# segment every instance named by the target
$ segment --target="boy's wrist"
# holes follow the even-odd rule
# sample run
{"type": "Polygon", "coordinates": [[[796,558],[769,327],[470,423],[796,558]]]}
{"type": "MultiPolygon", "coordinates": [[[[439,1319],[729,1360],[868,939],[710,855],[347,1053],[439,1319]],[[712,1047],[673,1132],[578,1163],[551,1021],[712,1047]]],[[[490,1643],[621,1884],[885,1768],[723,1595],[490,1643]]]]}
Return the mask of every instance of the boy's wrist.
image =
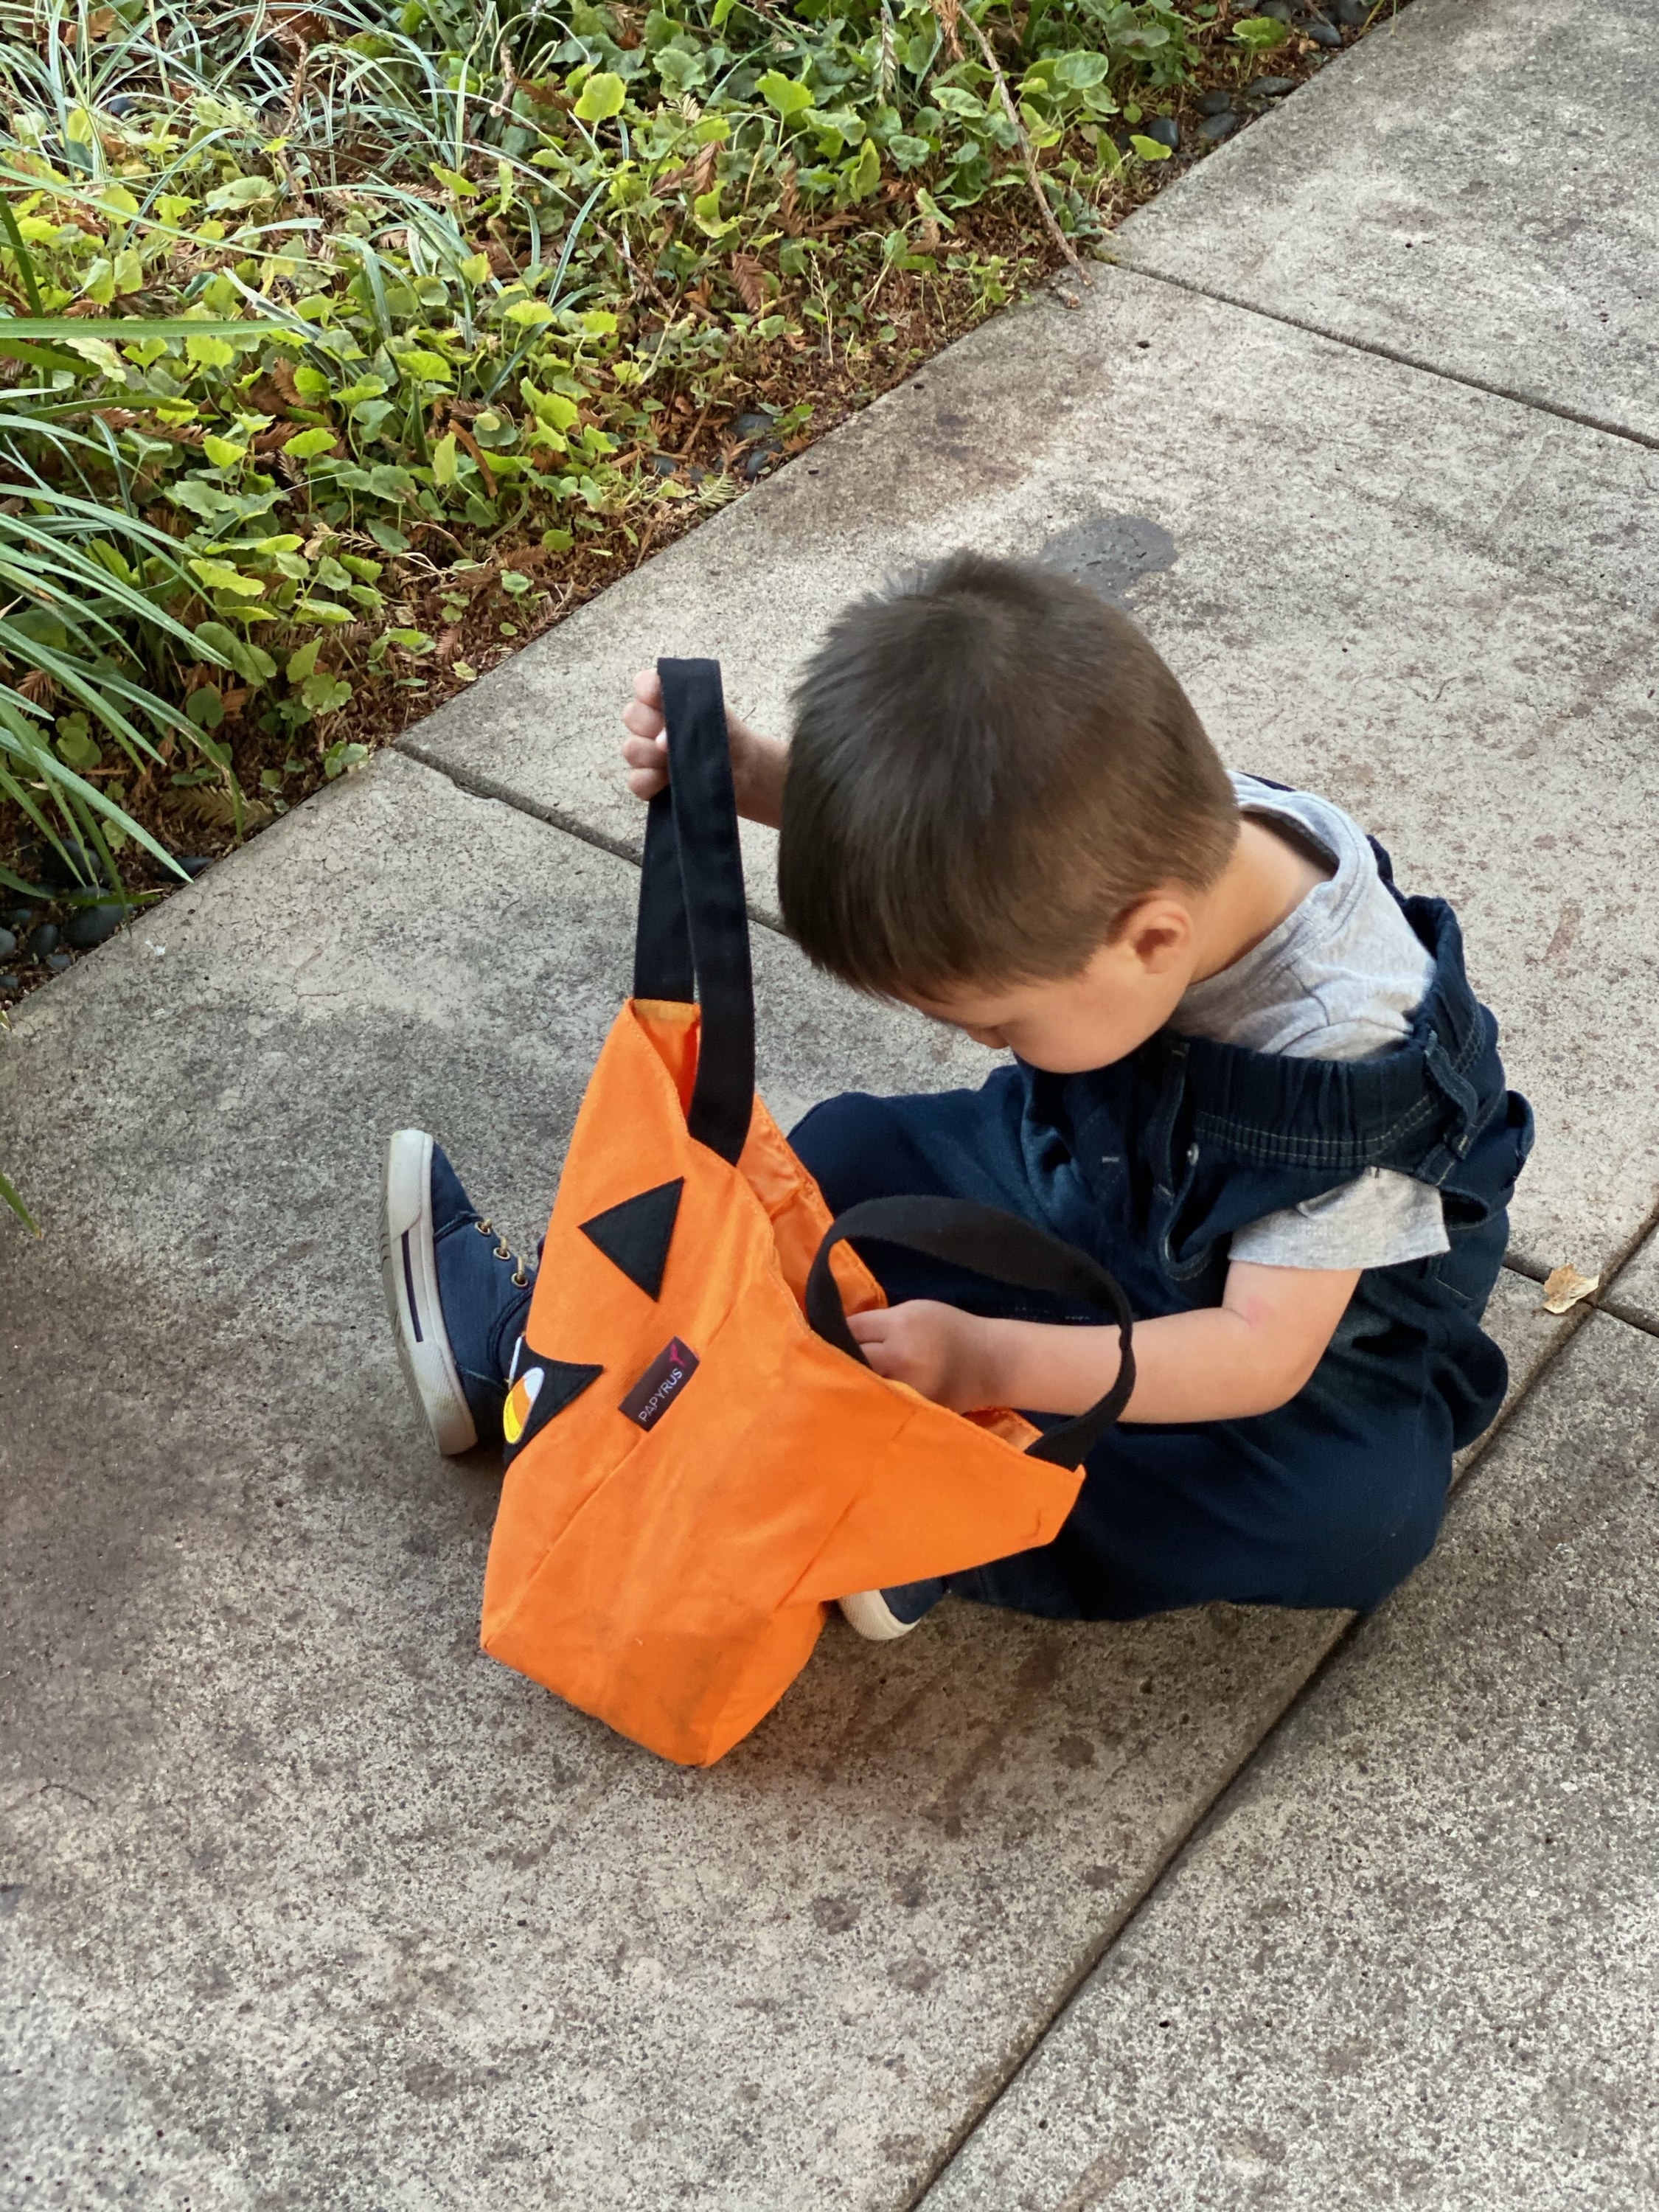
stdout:
{"type": "Polygon", "coordinates": [[[1084,1413],[1109,1389],[1120,1365],[1118,1331],[1109,1327],[1069,1326],[1000,1318],[977,1321],[973,1358],[975,1363],[975,1382],[986,1394],[981,1403],[1069,1416],[1084,1413]]]}
{"type": "Polygon", "coordinates": [[[964,1316],[971,1324],[966,1348],[967,1358],[972,1372],[972,1400],[975,1407],[1006,1407],[1016,1404],[1019,1388],[1019,1324],[992,1317],[964,1316]]]}
{"type": "Polygon", "coordinates": [[[787,745],[738,724],[732,732],[732,753],[734,796],[739,814],[744,817],[776,828],[781,823],[782,790],[787,763],[787,745]]]}

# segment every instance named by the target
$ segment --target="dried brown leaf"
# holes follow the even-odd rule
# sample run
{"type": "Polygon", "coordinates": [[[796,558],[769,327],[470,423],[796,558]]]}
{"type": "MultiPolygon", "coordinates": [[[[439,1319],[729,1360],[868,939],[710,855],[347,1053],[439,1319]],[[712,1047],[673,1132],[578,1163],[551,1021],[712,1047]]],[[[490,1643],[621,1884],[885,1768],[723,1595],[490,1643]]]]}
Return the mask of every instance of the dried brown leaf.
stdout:
{"type": "Polygon", "coordinates": [[[249,394],[250,402],[258,411],[272,415],[286,415],[290,410],[304,407],[304,402],[295,382],[293,364],[284,359],[280,359],[258,378],[249,394]]]}
{"type": "MultiPolygon", "coordinates": [[[[230,830],[235,828],[237,808],[232,793],[222,787],[202,787],[173,795],[165,810],[173,819],[191,828],[230,830]]],[[[244,795],[241,810],[244,830],[251,832],[264,827],[272,818],[273,810],[266,802],[244,795]]]]}
{"type": "Polygon", "coordinates": [[[496,483],[487,456],[472,434],[460,422],[452,416],[449,427],[458,442],[473,460],[479,470],[484,482],[488,495],[493,498],[495,495],[496,483]]]}
{"type": "Polygon", "coordinates": [[[763,267],[752,254],[742,252],[733,256],[731,265],[733,282],[745,307],[750,312],[758,313],[764,307],[766,296],[763,267]]]}
{"type": "Polygon", "coordinates": [[[800,235],[801,228],[795,169],[792,164],[784,175],[779,212],[779,220],[786,233],[793,238],[800,235]]]}
{"type": "Polygon", "coordinates": [[[265,33],[291,51],[302,53],[312,46],[327,42],[331,33],[327,17],[312,11],[301,0],[276,0],[266,10],[262,25],[265,33]]]}
{"type": "Polygon", "coordinates": [[[1552,1270],[1544,1285],[1543,1311],[1556,1316],[1565,1315],[1577,1304],[1593,1296],[1600,1287],[1601,1274],[1583,1276],[1569,1262],[1552,1270]]]}

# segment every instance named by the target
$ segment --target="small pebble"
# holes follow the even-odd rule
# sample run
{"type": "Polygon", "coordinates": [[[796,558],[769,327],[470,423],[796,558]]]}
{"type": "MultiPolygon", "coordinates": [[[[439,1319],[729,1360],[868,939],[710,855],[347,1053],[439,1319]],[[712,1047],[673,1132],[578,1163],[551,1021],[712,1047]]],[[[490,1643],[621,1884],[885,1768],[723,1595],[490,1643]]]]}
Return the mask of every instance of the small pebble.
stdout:
{"type": "Polygon", "coordinates": [[[27,957],[37,960],[46,960],[56,951],[60,933],[56,925],[48,922],[40,924],[33,929],[27,939],[25,949],[27,957]]]}
{"type": "Polygon", "coordinates": [[[0,927],[0,959],[10,958],[15,955],[17,948],[17,938],[10,929],[0,927]]]}
{"type": "Polygon", "coordinates": [[[44,963],[51,974],[57,975],[67,971],[73,964],[72,957],[65,952],[57,951],[47,955],[44,963]]]}
{"type": "Polygon", "coordinates": [[[1152,118],[1145,125],[1143,134],[1158,143],[1167,146],[1172,152],[1179,150],[1181,141],[1180,125],[1173,116],[1159,116],[1152,118]]]}
{"type": "Polygon", "coordinates": [[[1258,0],[1256,14],[1289,24],[1293,21],[1294,12],[1291,0],[1258,0]]]}
{"type": "Polygon", "coordinates": [[[1271,76],[1256,80],[1249,88],[1251,95],[1267,98],[1277,98],[1296,88],[1296,81],[1284,76],[1271,76]]]}
{"type": "Polygon", "coordinates": [[[1231,112],[1234,97],[1228,89],[1215,88],[1203,93],[1197,104],[1200,113],[1207,115],[1231,112]]]}
{"type": "Polygon", "coordinates": [[[1343,43],[1340,31],[1333,25],[1318,20],[1309,21],[1304,27],[1305,34],[1317,44],[1328,48],[1340,48],[1343,43]]]}
{"type": "Polygon", "coordinates": [[[33,909],[25,907],[8,910],[3,916],[3,923],[6,928],[15,933],[25,933],[33,927],[35,918],[33,909]]]}
{"type": "Polygon", "coordinates": [[[41,848],[39,867],[40,880],[45,884],[66,890],[86,884],[97,884],[103,881],[102,866],[94,854],[74,840],[64,840],[63,854],[50,847],[41,848]]]}
{"type": "Polygon", "coordinates": [[[1199,136],[1206,141],[1215,142],[1225,137],[1237,127],[1238,118],[1234,112],[1224,112],[1206,117],[1199,128],[1199,136]]]}
{"type": "Polygon", "coordinates": [[[765,436],[772,431],[775,419],[771,414],[759,411],[750,411],[739,415],[730,425],[732,434],[738,440],[745,441],[765,436]]]}
{"type": "Polygon", "coordinates": [[[672,476],[678,465],[674,456],[665,453],[656,453],[650,456],[650,465],[655,472],[665,477],[672,476]]]}
{"type": "Polygon", "coordinates": [[[1358,27],[1365,22],[1371,9],[1367,0],[1326,0],[1327,11],[1340,24],[1352,27],[1358,27]]]}
{"type": "Polygon", "coordinates": [[[16,997],[21,989],[20,978],[14,973],[0,974],[0,999],[16,997]]]}
{"type": "Polygon", "coordinates": [[[178,855],[178,864],[192,880],[198,877],[215,864],[210,857],[198,855],[178,855]]]}
{"type": "Polygon", "coordinates": [[[120,902],[105,902],[82,909],[70,921],[64,933],[65,944],[78,950],[89,950],[103,943],[118,929],[133,909],[120,902]]]}
{"type": "Polygon", "coordinates": [[[743,474],[750,481],[757,480],[777,457],[779,450],[775,447],[756,447],[745,458],[743,464],[743,474]]]}

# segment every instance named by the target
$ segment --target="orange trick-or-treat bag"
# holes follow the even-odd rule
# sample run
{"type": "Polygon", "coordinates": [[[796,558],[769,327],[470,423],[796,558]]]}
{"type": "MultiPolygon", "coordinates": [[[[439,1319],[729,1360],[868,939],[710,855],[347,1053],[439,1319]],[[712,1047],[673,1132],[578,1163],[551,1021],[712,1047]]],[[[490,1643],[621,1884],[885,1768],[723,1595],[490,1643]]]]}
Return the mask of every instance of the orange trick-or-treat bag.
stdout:
{"type": "Polygon", "coordinates": [[[770,1711],[811,1655],[831,1601],[842,1595],[960,1571],[1054,1539],[1077,1497],[1081,1457],[1120,1412],[1133,1384],[1129,1316],[1116,1285],[1088,1258],[1011,1214],[935,1197],[871,1200],[832,1224],[817,1187],[754,1092],[754,1015],[744,895],[719,668],[713,661],[661,662],[672,781],[648,810],[633,994],[610,1031],[578,1115],[505,1410],[508,1462],[485,1578],[482,1642],[492,1655],[667,1759],[695,1765],[714,1762],[770,1711]],[[863,1236],[912,1247],[1003,1279],[1089,1300],[1119,1322],[1122,1370],[1098,1407],[1043,1436],[1009,1411],[959,1416],[865,1364],[844,1315],[882,1304],[881,1288],[846,1239],[863,1236]]]}

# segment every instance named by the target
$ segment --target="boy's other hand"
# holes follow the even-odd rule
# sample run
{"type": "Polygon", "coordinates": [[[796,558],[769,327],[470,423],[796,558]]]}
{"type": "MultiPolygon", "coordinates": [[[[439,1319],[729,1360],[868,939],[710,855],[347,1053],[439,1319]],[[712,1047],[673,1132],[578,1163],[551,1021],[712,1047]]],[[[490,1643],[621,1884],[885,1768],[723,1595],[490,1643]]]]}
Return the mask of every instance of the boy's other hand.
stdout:
{"type": "Polygon", "coordinates": [[[634,680],[632,698],[623,712],[622,720],[628,733],[621,749],[629,770],[628,785],[634,796],[647,802],[669,782],[667,749],[660,678],[655,668],[641,671],[634,680]]]}
{"type": "MultiPolygon", "coordinates": [[[[756,731],[728,711],[726,720],[738,811],[744,817],[776,828],[781,821],[783,785],[787,760],[787,746],[756,731]]],[[[630,792],[647,802],[665,787],[670,777],[660,678],[654,666],[635,675],[632,697],[621,715],[627,734],[622,747],[630,792]]]]}
{"type": "Polygon", "coordinates": [[[849,1315],[848,1324],[873,1371],[888,1379],[902,1382],[932,1401],[958,1412],[971,1412],[996,1401],[987,1358],[989,1331],[984,1320],[944,1304],[924,1299],[849,1315]]]}

